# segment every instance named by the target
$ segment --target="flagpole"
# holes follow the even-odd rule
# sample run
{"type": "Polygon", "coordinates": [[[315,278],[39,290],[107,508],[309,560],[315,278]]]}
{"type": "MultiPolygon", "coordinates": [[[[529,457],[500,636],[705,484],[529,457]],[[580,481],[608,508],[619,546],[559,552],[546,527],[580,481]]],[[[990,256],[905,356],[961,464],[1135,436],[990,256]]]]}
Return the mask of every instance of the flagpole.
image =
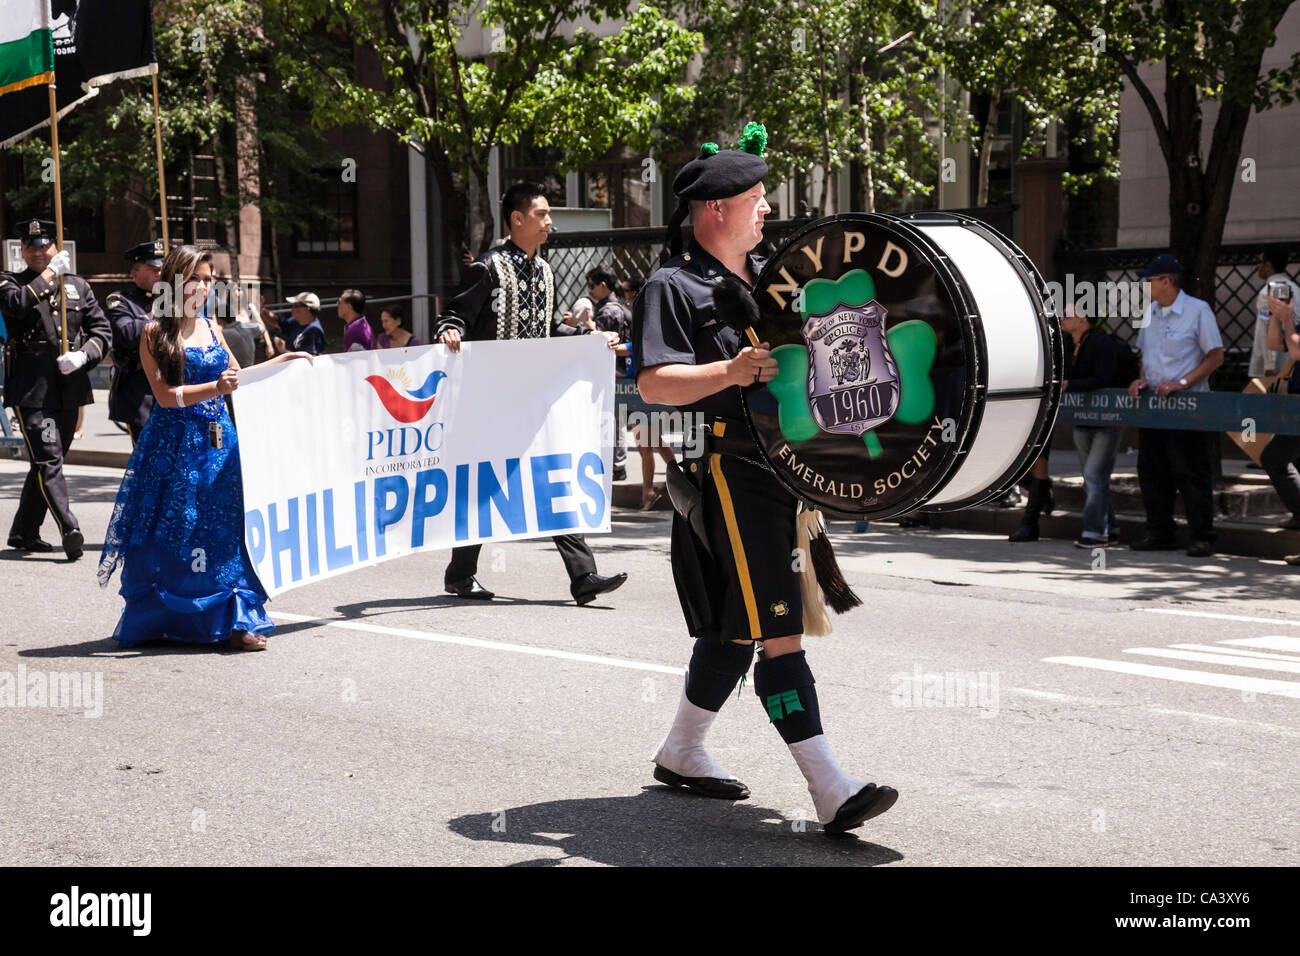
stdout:
{"type": "MultiPolygon", "coordinates": [[[[48,85],[51,127],[51,140],[53,163],[55,198],[56,240],[56,250],[63,251],[63,221],[61,195],[60,162],[58,139],[56,85],[52,82],[48,85]]],[[[60,296],[61,331],[61,355],[69,351],[66,309],[66,289],[62,275],[55,277],[59,284],[60,296]]]]}
{"type": "Polygon", "coordinates": [[[155,131],[156,157],[160,197],[162,225],[161,224],[164,253],[170,252],[167,207],[165,192],[165,184],[163,150],[160,127],[159,106],[159,92],[158,75],[156,69],[152,76],[153,98],[153,111],[155,131]]]}

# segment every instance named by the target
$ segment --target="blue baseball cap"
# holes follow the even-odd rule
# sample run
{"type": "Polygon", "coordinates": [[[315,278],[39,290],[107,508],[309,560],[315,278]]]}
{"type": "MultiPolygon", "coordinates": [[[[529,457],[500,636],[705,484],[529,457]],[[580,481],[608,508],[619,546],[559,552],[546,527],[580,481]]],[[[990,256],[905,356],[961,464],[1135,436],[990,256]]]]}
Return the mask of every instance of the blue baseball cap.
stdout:
{"type": "Polygon", "coordinates": [[[1163,253],[1153,258],[1144,269],[1138,270],[1137,277],[1148,278],[1156,275],[1171,274],[1181,275],[1183,270],[1179,261],[1176,257],[1168,253],[1163,253]]]}

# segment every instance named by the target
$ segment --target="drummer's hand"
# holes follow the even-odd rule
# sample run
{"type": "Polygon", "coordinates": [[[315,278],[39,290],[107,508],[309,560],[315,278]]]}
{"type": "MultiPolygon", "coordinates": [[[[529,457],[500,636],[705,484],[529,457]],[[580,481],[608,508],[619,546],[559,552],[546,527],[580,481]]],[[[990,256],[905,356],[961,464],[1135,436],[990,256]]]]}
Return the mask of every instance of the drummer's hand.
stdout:
{"type": "Polygon", "coordinates": [[[1128,394],[1134,398],[1138,397],[1140,391],[1148,387],[1148,383],[1143,376],[1131,382],[1128,388],[1128,394]]]}
{"type": "Polygon", "coordinates": [[[769,382],[775,378],[778,370],[777,362],[771,355],[769,343],[764,342],[756,347],[744,347],[736,358],[729,360],[732,383],[742,386],[769,382]]]}

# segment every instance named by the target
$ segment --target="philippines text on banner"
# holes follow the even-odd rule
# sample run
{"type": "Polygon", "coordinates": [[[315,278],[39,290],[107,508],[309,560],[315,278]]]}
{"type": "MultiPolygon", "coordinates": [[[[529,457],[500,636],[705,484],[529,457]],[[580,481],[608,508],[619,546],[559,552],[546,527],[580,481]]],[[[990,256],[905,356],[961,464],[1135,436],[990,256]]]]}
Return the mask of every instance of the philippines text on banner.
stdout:
{"type": "Polygon", "coordinates": [[[562,534],[610,531],[610,475],[614,385],[612,356],[602,336],[573,339],[465,343],[458,356],[439,346],[356,352],[245,370],[233,395],[243,480],[246,542],[250,559],[269,595],[419,550],[445,549],[457,545],[562,534]]]}

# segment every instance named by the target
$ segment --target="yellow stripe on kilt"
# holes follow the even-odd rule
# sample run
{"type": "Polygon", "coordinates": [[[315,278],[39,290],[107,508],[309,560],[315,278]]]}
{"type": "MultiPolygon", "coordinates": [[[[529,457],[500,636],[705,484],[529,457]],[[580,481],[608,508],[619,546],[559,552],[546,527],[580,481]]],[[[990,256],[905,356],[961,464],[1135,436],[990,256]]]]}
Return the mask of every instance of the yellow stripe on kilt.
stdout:
{"type": "Polygon", "coordinates": [[[732,547],[738,576],[750,626],[751,638],[756,640],[761,638],[761,630],[756,601],[751,582],[745,553],[728,486],[721,467],[721,455],[714,454],[710,456],[711,467],[723,511],[724,520],[732,547]]]}

